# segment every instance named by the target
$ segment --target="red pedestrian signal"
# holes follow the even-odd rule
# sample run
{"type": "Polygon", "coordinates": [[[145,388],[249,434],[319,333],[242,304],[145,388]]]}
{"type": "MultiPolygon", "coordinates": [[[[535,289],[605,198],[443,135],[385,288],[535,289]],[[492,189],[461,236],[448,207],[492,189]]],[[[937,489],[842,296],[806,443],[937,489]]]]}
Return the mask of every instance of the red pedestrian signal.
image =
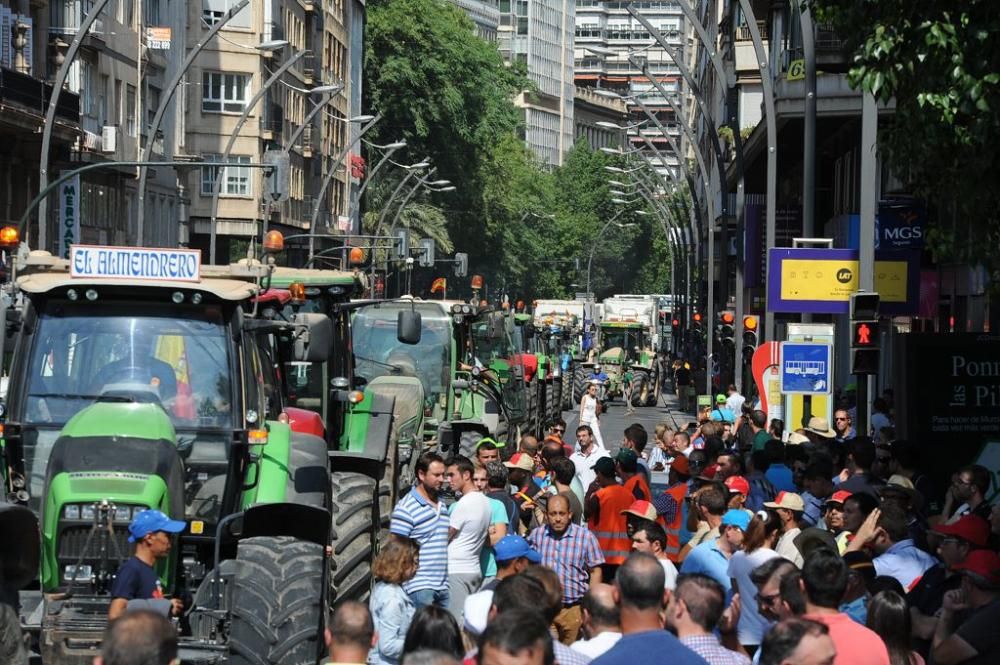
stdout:
{"type": "Polygon", "coordinates": [[[876,321],[852,321],[852,337],[851,346],[854,348],[873,348],[878,347],[878,326],[876,321]]]}

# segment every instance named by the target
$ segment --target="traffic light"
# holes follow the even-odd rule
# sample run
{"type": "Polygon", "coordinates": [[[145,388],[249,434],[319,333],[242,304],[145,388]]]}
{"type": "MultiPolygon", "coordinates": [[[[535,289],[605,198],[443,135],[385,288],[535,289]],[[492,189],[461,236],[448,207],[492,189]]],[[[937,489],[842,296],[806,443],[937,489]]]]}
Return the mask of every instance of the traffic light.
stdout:
{"type": "Polygon", "coordinates": [[[730,311],[722,311],[719,316],[719,325],[718,330],[721,343],[732,346],[734,343],[735,328],[734,330],[735,315],[730,311]]]}
{"type": "Polygon", "coordinates": [[[435,259],[435,240],[432,238],[423,238],[418,240],[419,251],[418,258],[419,265],[422,267],[433,267],[435,259]]]}
{"type": "Polygon", "coordinates": [[[455,263],[454,272],[456,277],[463,277],[467,275],[468,271],[468,254],[459,252],[455,254],[455,263]]]}
{"type": "Polygon", "coordinates": [[[851,364],[850,370],[852,374],[864,375],[878,374],[880,355],[878,332],[878,318],[879,295],[875,293],[854,293],[850,298],[851,364]]]}
{"type": "Polygon", "coordinates": [[[759,322],[757,317],[753,315],[747,315],[743,317],[743,352],[744,356],[752,356],[758,345],[758,330],[759,322]]]}

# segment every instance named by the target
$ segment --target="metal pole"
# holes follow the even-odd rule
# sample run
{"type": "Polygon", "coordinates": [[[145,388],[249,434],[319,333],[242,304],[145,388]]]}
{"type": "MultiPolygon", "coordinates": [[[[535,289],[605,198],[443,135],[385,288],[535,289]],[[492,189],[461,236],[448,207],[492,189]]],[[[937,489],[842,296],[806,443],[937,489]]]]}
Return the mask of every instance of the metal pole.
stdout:
{"type": "Polygon", "coordinates": [[[589,255],[587,267],[586,293],[591,293],[590,289],[591,283],[591,272],[592,262],[597,242],[603,235],[607,229],[625,210],[624,208],[613,215],[602,227],[592,243],[591,249],[589,255]]]}
{"type": "MultiPolygon", "coordinates": [[[[641,14],[630,4],[625,9],[648,30],[654,39],[668,55],[677,67],[686,82],[707,126],[710,143],[714,152],[719,179],[720,213],[721,220],[720,229],[720,243],[722,247],[719,257],[720,277],[719,275],[720,299],[724,307],[728,302],[728,197],[726,196],[727,182],[723,155],[715,122],[711,112],[703,97],[699,84],[688,68],[682,55],[678,56],[657,28],[651,24],[647,18],[641,14]]],[[[648,64],[644,64],[642,70],[645,76],[662,92],[662,88],[649,70],[648,64]]],[[[715,219],[714,215],[710,220],[709,233],[714,235],[715,219]]],[[[715,279],[710,274],[709,281],[715,279]]],[[[692,140],[692,145],[697,146],[696,142],[692,140]]]]}
{"type": "MultiPolygon", "coordinates": [[[[249,0],[238,0],[211,28],[200,40],[188,54],[180,67],[164,90],[164,94],[157,109],[148,132],[147,144],[141,155],[141,162],[148,162],[151,158],[155,135],[159,128],[166,110],[182,78],[193,63],[195,59],[213,37],[238,13],[249,4],[249,0]]],[[[144,247],[144,199],[146,186],[147,166],[139,166],[137,193],[138,206],[137,215],[137,246],[144,247]]]]}
{"type": "Polygon", "coordinates": [[[437,171],[436,167],[429,170],[407,193],[397,211],[394,217],[389,232],[391,236],[399,221],[404,209],[415,194],[430,178],[436,171],[437,171]]]}
{"type": "Polygon", "coordinates": [[[803,190],[802,194],[803,210],[803,237],[808,238],[815,237],[815,189],[816,167],[816,122],[817,118],[815,32],[809,5],[804,2],[800,8],[800,25],[802,34],[805,77],[803,152],[803,190]]]}
{"type": "MultiPolygon", "coordinates": [[[[748,23],[747,27],[751,37],[761,73],[761,80],[766,122],[768,152],[767,157],[765,253],[774,247],[776,238],[776,191],[777,169],[777,133],[772,73],[767,52],[764,47],[753,9],[749,0],[739,0],[740,7],[748,23]]],[[[764,314],[763,341],[775,341],[775,324],[773,311],[768,303],[764,314]]],[[[771,267],[769,257],[767,257],[765,285],[770,277],[771,267]]],[[[772,42],[776,41],[772,34],[772,42]]]]}
{"type": "MultiPolygon", "coordinates": [[[[89,34],[89,29],[110,0],[97,0],[80,24],[68,49],[64,60],[56,74],[46,113],[42,136],[39,176],[39,191],[45,191],[49,182],[49,161],[51,138],[55,123],[55,115],[59,99],[71,66],[83,41],[89,34]]],[[[47,240],[48,207],[47,200],[42,200],[38,206],[39,232],[39,249],[46,250],[47,240]]]]}
{"type": "MultiPolygon", "coordinates": [[[[240,131],[248,119],[251,112],[273,84],[280,79],[281,75],[309,52],[301,51],[295,54],[272,74],[246,104],[233,129],[229,136],[225,149],[220,158],[220,162],[228,162],[240,131]]],[[[222,183],[227,176],[224,170],[219,169],[213,186],[213,193],[211,206],[210,229],[209,263],[214,265],[216,258],[216,246],[218,207],[222,183]]]]}
{"type": "MultiPolygon", "coordinates": [[[[361,128],[358,134],[352,141],[347,144],[337,158],[333,166],[325,177],[319,193],[315,201],[314,208],[310,224],[310,233],[315,235],[317,222],[321,205],[327,189],[334,176],[349,153],[369,130],[383,118],[380,112],[371,120],[361,128]]],[[[311,236],[309,247],[310,254],[314,253],[315,245],[315,238],[311,236]]]]}
{"type": "Polygon", "coordinates": [[[311,123],[312,119],[318,114],[333,97],[332,93],[325,93],[323,97],[322,101],[316,104],[305,117],[303,121],[290,136],[284,149],[285,154],[289,154],[295,143],[305,130],[311,123]]]}
{"type": "Polygon", "coordinates": [[[18,234],[22,232],[32,211],[37,209],[54,188],[76,175],[97,169],[119,167],[178,166],[193,168],[211,166],[215,167],[238,166],[248,168],[272,169],[274,165],[263,163],[242,163],[238,164],[200,161],[166,160],[168,161],[118,161],[100,162],[89,164],[67,171],[62,172],[59,177],[47,184],[31,201],[18,221],[18,234]]]}
{"type": "Polygon", "coordinates": [[[387,215],[393,201],[394,201],[410,179],[416,175],[417,169],[411,169],[395,188],[391,194],[388,200],[383,206],[375,231],[375,233],[379,233],[383,227],[387,215]]]}
{"type": "MultiPolygon", "coordinates": [[[[861,199],[859,238],[859,290],[874,292],[874,247],[877,192],[877,160],[876,147],[878,124],[876,100],[870,92],[864,91],[862,101],[861,155],[860,174],[861,199]]],[[[863,375],[858,383],[858,396],[857,411],[859,432],[866,435],[870,430],[870,408],[869,391],[872,377],[863,375]]]]}
{"type": "MultiPolygon", "coordinates": [[[[374,168],[369,171],[368,175],[360,187],[357,194],[358,208],[360,208],[360,204],[361,198],[368,186],[372,181],[383,165],[388,162],[390,157],[398,149],[394,147],[388,149],[374,168]]],[[[359,215],[359,229],[361,228],[359,215]]]]}

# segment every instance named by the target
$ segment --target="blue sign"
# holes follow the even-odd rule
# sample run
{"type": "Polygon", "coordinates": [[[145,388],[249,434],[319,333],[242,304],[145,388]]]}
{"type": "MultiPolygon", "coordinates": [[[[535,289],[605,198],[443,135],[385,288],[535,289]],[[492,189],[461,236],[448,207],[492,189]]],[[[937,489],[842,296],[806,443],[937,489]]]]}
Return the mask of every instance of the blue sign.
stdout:
{"type": "Polygon", "coordinates": [[[833,378],[832,355],[832,345],[823,343],[781,342],[780,347],[779,365],[780,389],[783,394],[831,394],[833,378]]]}
{"type": "Polygon", "coordinates": [[[70,275],[74,278],[104,278],[128,280],[144,280],[196,282],[200,280],[200,251],[184,249],[165,249],[72,245],[70,256],[70,275]]]}

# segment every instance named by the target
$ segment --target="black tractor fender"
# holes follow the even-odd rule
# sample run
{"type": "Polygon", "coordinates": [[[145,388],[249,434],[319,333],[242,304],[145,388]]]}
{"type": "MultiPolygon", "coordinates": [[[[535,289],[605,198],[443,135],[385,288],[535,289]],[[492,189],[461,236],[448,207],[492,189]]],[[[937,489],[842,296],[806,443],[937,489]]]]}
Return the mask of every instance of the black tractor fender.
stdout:
{"type": "Polygon", "coordinates": [[[364,472],[374,477],[379,477],[381,468],[386,461],[391,440],[394,399],[391,395],[372,393],[372,401],[370,411],[370,418],[363,450],[332,450],[328,451],[332,471],[347,470],[364,472]]]}
{"type": "Polygon", "coordinates": [[[259,504],[249,508],[243,513],[241,529],[239,533],[239,540],[263,536],[272,537],[286,536],[318,544],[325,547],[330,541],[331,516],[328,510],[321,507],[295,503],[275,503],[259,504]]]}
{"type": "Polygon", "coordinates": [[[39,568],[41,540],[37,516],[27,507],[16,504],[0,503],[0,534],[4,534],[0,541],[0,566],[2,570],[0,581],[6,587],[13,589],[23,588],[36,577],[39,568]]]}

